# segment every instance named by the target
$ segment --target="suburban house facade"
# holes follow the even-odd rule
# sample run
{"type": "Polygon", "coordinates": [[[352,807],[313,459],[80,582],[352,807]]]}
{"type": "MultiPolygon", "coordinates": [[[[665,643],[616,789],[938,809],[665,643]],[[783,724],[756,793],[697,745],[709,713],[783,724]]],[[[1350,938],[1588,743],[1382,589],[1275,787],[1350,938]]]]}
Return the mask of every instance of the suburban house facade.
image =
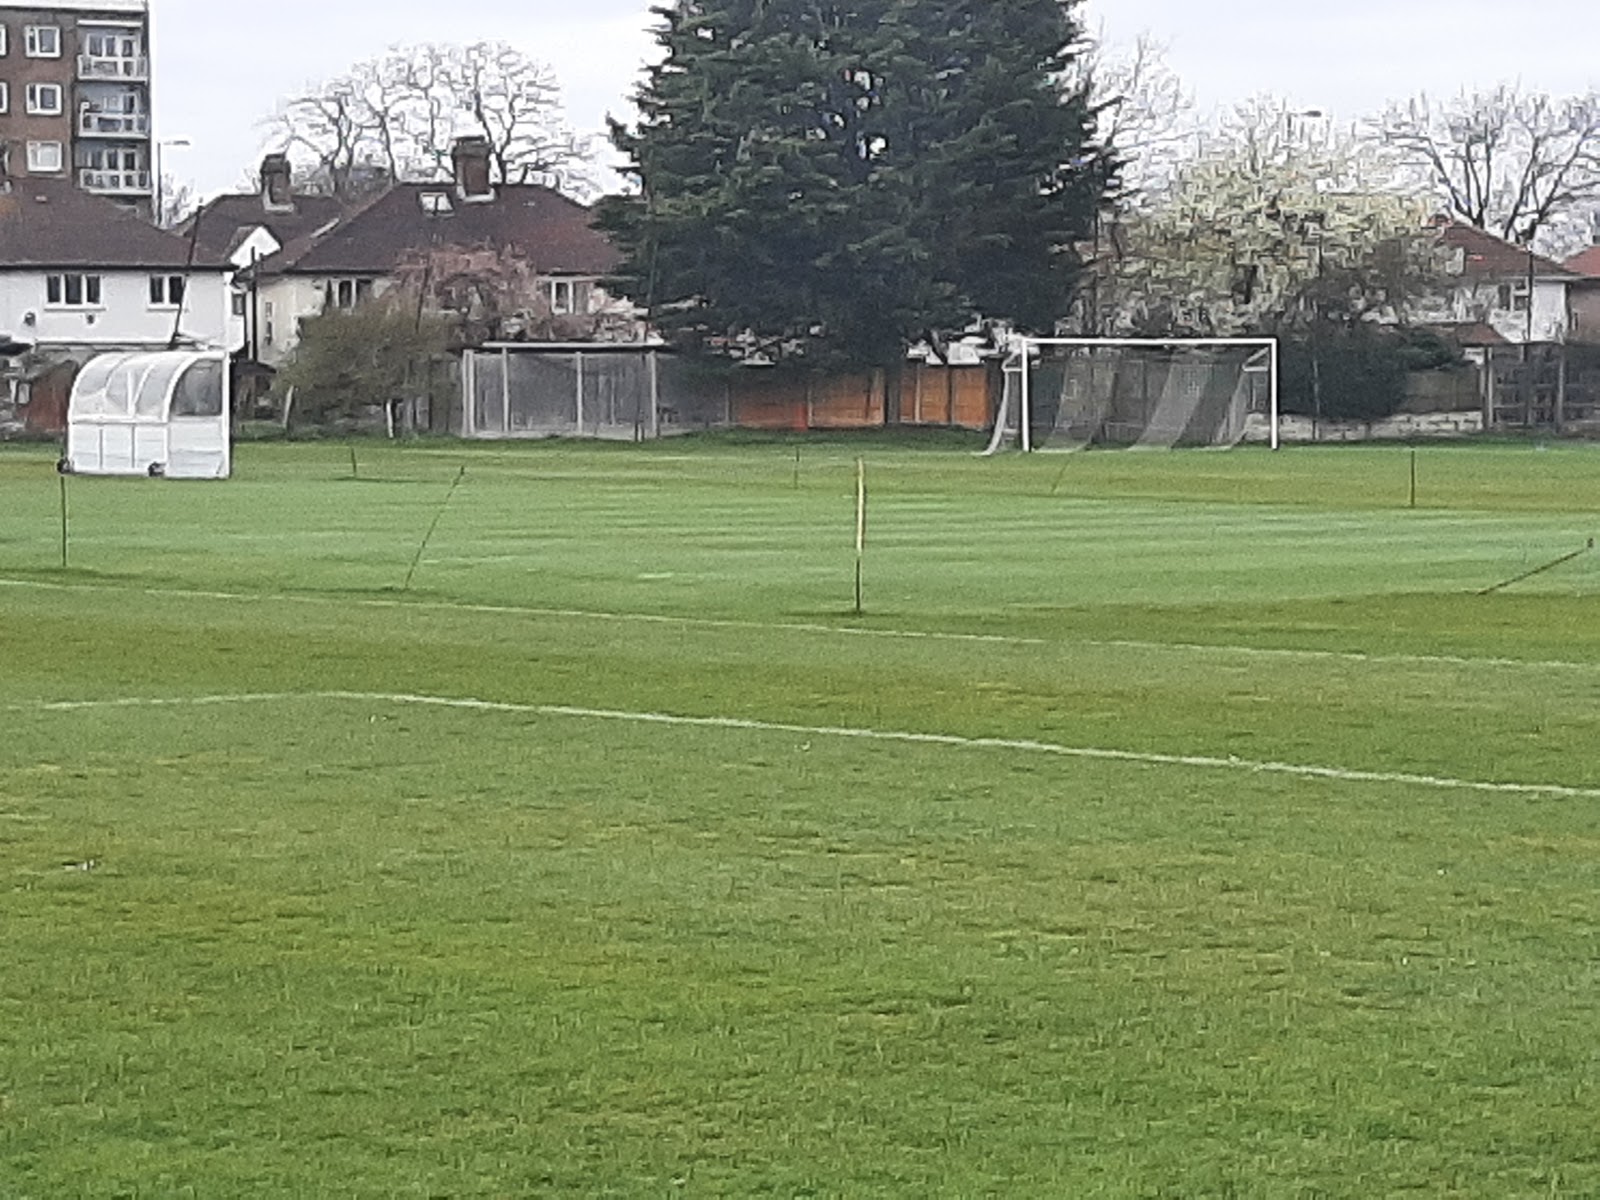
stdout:
{"type": "Polygon", "coordinates": [[[108,200],[79,191],[66,181],[18,180],[0,195],[0,335],[34,350],[70,353],[118,349],[163,349],[174,343],[205,348],[225,348],[228,340],[228,264],[191,255],[187,241],[156,228],[108,200]]]}
{"type": "Polygon", "coordinates": [[[26,0],[22,3],[0,2],[0,175],[13,179],[64,181],[150,216],[158,189],[151,118],[148,0],[26,0]]]}
{"type": "Polygon", "coordinates": [[[1419,321],[1451,337],[1477,367],[1484,428],[1572,431],[1600,425],[1600,377],[1591,369],[1581,349],[1585,277],[1571,267],[1458,221],[1442,220],[1437,224],[1446,259],[1446,283],[1436,300],[1413,314],[1419,321]]]}
{"type": "Polygon", "coordinates": [[[1562,264],[1464,223],[1450,220],[1441,224],[1440,240],[1444,248],[1447,283],[1442,296],[1421,316],[1430,324],[1450,329],[1464,346],[1554,344],[1564,342],[1571,326],[1570,289],[1578,276],[1562,264]]]}
{"type": "Polygon", "coordinates": [[[200,211],[197,243],[228,258],[235,269],[231,337],[243,356],[274,368],[287,359],[299,341],[301,323],[330,309],[350,309],[402,286],[423,292],[430,307],[457,315],[466,338],[529,340],[630,340],[643,335],[631,307],[608,297],[600,283],[619,260],[609,241],[591,227],[589,210],[547,186],[493,183],[487,143],[470,137],[455,144],[453,180],[392,185],[376,197],[346,212],[331,198],[294,193],[288,160],[279,154],[264,160],[260,193],[219,197],[200,211]]]}
{"type": "Polygon", "coordinates": [[[0,183],[0,425],[22,424],[47,433],[57,418],[18,418],[35,381],[48,376],[70,379],[76,368],[98,353],[188,347],[223,350],[229,346],[229,266],[225,261],[194,255],[188,241],[158,229],[109,199],[82,192],[66,180],[38,179],[0,183]]]}
{"type": "Polygon", "coordinates": [[[1600,346],[1600,241],[1586,250],[1566,260],[1562,265],[1577,278],[1569,287],[1569,308],[1571,319],[1571,340],[1576,343],[1592,346],[1600,346]]]}
{"type": "Polygon", "coordinates": [[[228,347],[246,361],[262,361],[263,349],[272,347],[278,341],[274,302],[260,298],[260,267],[290,246],[309,245],[317,236],[332,229],[346,213],[347,207],[334,197],[294,193],[292,185],[292,167],[286,154],[269,154],[261,163],[259,191],[222,195],[203,206],[179,231],[210,257],[228,262],[233,269],[230,285],[228,347]]]}

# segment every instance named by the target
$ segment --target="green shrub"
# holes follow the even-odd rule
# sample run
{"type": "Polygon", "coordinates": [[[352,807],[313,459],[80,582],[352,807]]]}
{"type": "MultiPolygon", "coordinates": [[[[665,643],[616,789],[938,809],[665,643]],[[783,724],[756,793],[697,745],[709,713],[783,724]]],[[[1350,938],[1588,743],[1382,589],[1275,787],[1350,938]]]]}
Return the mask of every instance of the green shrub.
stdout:
{"type": "Polygon", "coordinates": [[[1410,371],[1432,369],[1458,361],[1459,355],[1441,338],[1422,330],[1386,330],[1360,323],[1353,326],[1326,326],[1298,333],[1281,341],[1280,401],[1283,412],[1335,420],[1376,421],[1398,412],[1406,396],[1406,377],[1410,371]]]}
{"type": "Polygon", "coordinates": [[[277,388],[295,388],[294,415],[312,422],[359,417],[363,412],[398,401],[411,401],[426,393],[429,361],[445,352],[448,342],[445,322],[428,314],[419,318],[413,305],[377,300],[348,311],[333,309],[305,321],[294,353],[279,373],[277,388]]]}

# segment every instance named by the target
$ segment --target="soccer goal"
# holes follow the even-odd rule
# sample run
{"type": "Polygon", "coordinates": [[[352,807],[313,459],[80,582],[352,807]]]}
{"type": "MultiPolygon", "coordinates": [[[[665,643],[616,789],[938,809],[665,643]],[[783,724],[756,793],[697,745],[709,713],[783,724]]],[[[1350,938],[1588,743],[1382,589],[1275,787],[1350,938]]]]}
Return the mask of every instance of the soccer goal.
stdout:
{"type": "Polygon", "coordinates": [[[1278,448],[1278,346],[1272,338],[1143,339],[1139,338],[1015,338],[1004,361],[1004,389],[987,455],[1006,450],[1076,450],[1092,445],[1152,448],[1235,445],[1245,437],[1253,413],[1266,423],[1270,445],[1278,448]]]}

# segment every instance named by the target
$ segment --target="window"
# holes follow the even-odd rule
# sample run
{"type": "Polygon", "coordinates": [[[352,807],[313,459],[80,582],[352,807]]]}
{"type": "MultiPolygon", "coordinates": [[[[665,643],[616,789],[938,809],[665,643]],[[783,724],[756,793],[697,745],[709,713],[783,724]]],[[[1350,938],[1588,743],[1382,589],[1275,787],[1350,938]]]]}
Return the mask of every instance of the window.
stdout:
{"type": "Polygon", "coordinates": [[[369,299],[372,294],[372,281],[365,279],[328,280],[324,289],[324,307],[348,310],[353,308],[369,299]]]}
{"type": "Polygon", "coordinates": [[[275,341],[274,306],[273,301],[264,301],[263,306],[263,326],[262,341],[264,346],[273,346],[275,341]]]}
{"type": "Polygon", "coordinates": [[[78,308],[100,307],[102,277],[95,275],[70,273],[48,275],[46,281],[46,304],[55,307],[78,308]]]}
{"type": "Polygon", "coordinates": [[[37,174],[59,173],[63,168],[63,150],[62,143],[55,141],[30,141],[27,145],[27,164],[29,172],[37,174]]]}
{"type": "Polygon", "coordinates": [[[185,293],[186,279],[181,275],[158,275],[150,277],[149,284],[150,305],[157,307],[181,307],[185,293]]]}
{"type": "Polygon", "coordinates": [[[447,192],[437,191],[428,191],[421,193],[420,201],[423,212],[434,216],[447,214],[453,211],[453,206],[451,198],[447,192]]]}
{"type": "Polygon", "coordinates": [[[191,366],[180,378],[174,391],[171,412],[174,417],[217,417],[223,413],[224,380],[222,363],[215,361],[203,361],[191,366]]]}
{"type": "Polygon", "coordinates": [[[587,282],[567,279],[556,279],[549,282],[549,300],[552,313],[558,315],[581,314],[587,310],[589,286],[587,282]]]}
{"type": "Polygon", "coordinates": [[[1530,292],[1528,281],[1524,279],[1511,283],[1503,283],[1498,286],[1497,307],[1503,311],[1527,312],[1529,308],[1530,292]]]}
{"type": "Polygon", "coordinates": [[[59,84],[49,83],[31,83],[26,86],[26,98],[25,105],[28,115],[59,116],[63,110],[62,88],[59,84]]]}
{"type": "Polygon", "coordinates": [[[8,31],[6,26],[0,22],[0,57],[5,57],[8,52],[8,31]]]}
{"type": "Polygon", "coordinates": [[[0,81],[0,115],[9,112],[9,86],[5,81],[0,81]]]}
{"type": "Polygon", "coordinates": [[[119,172],[135,172],[144,170],[144,154],[140,149],[132,147],[91,147],[86,150],[80,149],[79,158],[80,165],[95,170],[119,172]]]}
{"type": "Polygon", "coordinates": [[[137,36],[124,33],[98,31],[89,33],[85,36],[83,53],[88,57],[102,59],[135,59],[141,55],[142,47],[137,36]]]}
{"type": "Polygon", "coordinates": [[[28,57],[39,58],[61,58],[61,32],[59,27],[46,25],[34,25],[25,27],[25,53],[28,57]]]}
{"type": "Polygon", "coordinates": [[[246,316],[247,310],[247,295],[243,292],[235,291],[231,297],[231,311],[234,318],[242,318],[246,316]]]}

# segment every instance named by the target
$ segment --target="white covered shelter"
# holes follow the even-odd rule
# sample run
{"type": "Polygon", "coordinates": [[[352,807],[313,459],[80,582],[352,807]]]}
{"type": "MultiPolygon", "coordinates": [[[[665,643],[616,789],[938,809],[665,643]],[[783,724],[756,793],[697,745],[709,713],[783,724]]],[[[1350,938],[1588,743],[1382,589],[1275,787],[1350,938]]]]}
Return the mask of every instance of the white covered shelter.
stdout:
{"type": "Polygon", "coordinates": [[[170,351],[151,353],[101,355],[86,363],[75,381],[69,406],[67,449],[61,468],[66,472],[97,475],[137,475],[216,479],[230,476],[231,444],[228,354],[222,351],[170,351]]]}

